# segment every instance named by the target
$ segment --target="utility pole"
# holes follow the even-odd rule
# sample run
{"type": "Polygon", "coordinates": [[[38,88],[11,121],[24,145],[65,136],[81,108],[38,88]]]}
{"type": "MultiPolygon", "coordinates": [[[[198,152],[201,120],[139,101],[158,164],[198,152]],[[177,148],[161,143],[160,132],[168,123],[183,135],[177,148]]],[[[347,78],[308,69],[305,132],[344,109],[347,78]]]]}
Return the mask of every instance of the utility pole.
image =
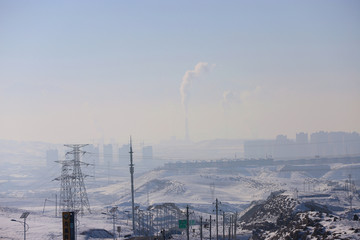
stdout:
{"type": "Polygon", "coordinates": [[[215,183],[214,182],[210,184],[211,199],[212,203],[214,201],[215,191],[215,183]]]}
{"type": "Polygon", "coordinates": [[[186,211],[186,226],[187,240],[189,240],[189,207],[187,204],[186,211]]]}
{"type": "Polygon", "coordinates": [[[112,218],[113,216],[113,239],[115,240],[116,239],[115,228],[115,214],[113,214],[112,218]]]}
{"type": "Polygon", "coordinates": [[[348,184],[348,195],[350,195],[352,191],[352,182],[351,177],[352,177],[350,173],[348,176],[349,177],[348,184]]]}
{"type": "Polygon", "coordinates": [[[138,209],[137,214],[138,212],[137,216],[138,214],[138,233],[141,237],[143,234],[143,229],[141,223],[142,225],[142,210],[138,209]]]}
{"type": "Polygon", "coordinates": [[[202,216],[200,216],[200,240],[203,240],[203,236],[202,227],[203,223],[202,222],[202,216]]]}
{"type": "Polygon", "coordinates": [[[217,198],[216,199],[215,203],[216,213],[216,240],[219,240],[218,229],[218,206],[219,202],[217,198]]]}
{"type": "Polygon", "coordinates": [[[26,218],[24,218],[24,240],[26,240],[26,218]]]}
{"type": "Polygon", "coordinates": [[[225,212],[223,210],[223,240],[225,240],[225,220],[226,220],[225,216],[225,212]]]}
{"type": "Polygon", "coordinates": [[[57,218],[57,194],[55,194],[55,200],[56,198],[55,205],[55,218],[57,218]]]}
{"type": "Polygon", "coordinates": [[[166,238],[165,229],[162,229],[161,232],[163,236],[163,240],[167,240],[164,238],[166,238]]]}
{"type": "Polygon", "coordinates": [[[135,221],[134,198],[134,176],[133,178],[134,172],[133,155],[132,144],[132,140],[130,136],[130,165],[131,183],[131,187],[132,205],[132,221],[133,233],[135,236],[136,232],[135,225],[135,221]]]}
{"type": "Polygon", "coordinates": [[[230,219],[229,228],[229,240],[231,240],[232,224],[232,215],[230,215],[230,219]]]}
{"type": "Polygon", "coordinates": [[[306,186],[305,179],[303,184],[304,186],[304,193],[306,190],[306,186]]]}
{"type": "Polygon", "coordinates": [[[211,231],[212,233],[211,228],[212,224],[211,221],[212,223],[212,218],[210,214],[210,230],[209,228],[210,234],[210,240],[212,239],[212,236],[211,231]]]}
{"type": "Polygon", "coordinates": [[[116,238],[115,226],[115,222],[116,212],[118,208],[117,207],[113,207],[110,211],[111,215],[112,213],[113,227],[113,239],[115,240],[116,238]]]}
{"type": "Polygon", "coordinates": [[[236,240],[236,236],[237,226],[237,210],[234,217],[234,239],[236,240]]]}
{"type": "Polygon", "coordinates": [[[351,174],[349,174],[349,177],[348,184],[349,182],[348,187],[348,195],[350,206],[350,211],[352,211],[352,207],[353,191],[353,187],[351,178],[351,174]]]}

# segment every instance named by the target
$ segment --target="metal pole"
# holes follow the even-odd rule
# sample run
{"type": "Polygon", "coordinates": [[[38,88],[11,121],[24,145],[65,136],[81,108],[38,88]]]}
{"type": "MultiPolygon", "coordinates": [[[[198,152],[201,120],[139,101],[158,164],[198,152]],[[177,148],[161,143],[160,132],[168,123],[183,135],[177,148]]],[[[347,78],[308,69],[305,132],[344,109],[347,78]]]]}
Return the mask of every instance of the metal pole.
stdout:
{"type": "Polygon", "coordinates": [[[234,222],[234,239],[236,240],[236,236],[237,232],[236,234],[237,228],[237,212],[235,213],[234,222]]]}
{"type": "Polygon", "coordinates": [[[138,227],[138,232],[140,236],[141,234],[141,217],[139,209],[137,213],[138,227]]]}
{"type": "Polygon", "coordinates": [[[133,232],[135,236],[135,218],[134,201],[134,178],[133,176],[134,172],[133,155],[132,144],[132,140],[130,136],[130,165],[131,183],[131,187],[132,205],[132,222],[133,232]]]}
{"type": "Polygon", "coordinates": [[[163,229],[162,232],[163,236],[163,240],[167,240],[164,238],[166,237],[165,234],[165,229],[163,229]]]}
{"type": "Polygon", "coordinates": [[[24,218],[24,240],[26,240],[26,218],[24,218]]]}
{"type": "Polygon", "coordinates": [[[187,240],[189,240],[189,207],[187,204],[186,211],[186,222],[187,220],[186,225],[187,223],[186,228],[187,236],[187,240]]]}
{"type": "Polygon", "coordinates": [[[212,222],[212,218],[210,214],[210,229],[209,228],[210,234],[210,240],[212,239],[211,230],[212,223],[211,222],[212,222]]]}
{"type": "Polygon", "coordinates": [[[113,214],[113,239],[115,240],[116,239],[115,226],[115,214],[113,214]]]}
{"type": "Polygon", "coordinates": [[[216,197],[216,239],[218,240],[219,239],[218,232],[218,200],[216,197]]]}
{"type": "Polygon", "coordinates": [[[230,221],[229,225],[230,233],[229,239],[232,239],[233,227],[232,223],[233,225],[233,216],[231,213],[230,217],[230,221]]]}
{"type": "Polygon", "coordinates": [[[145,214],[146,220],[146,222],[144,218],[144,221],[145,234],[148,238],[149,234],[149,214],[148,210],[143,214],[145,214]]]}
{"type": "Polygon", "coordinates": [[[202,227],[202,216],[200,216],[200,240],[203,240],[203,236],[202,227]]]}
{"type": "Polygon", "coordinates": [[[223,240],[225,240],[225,212],[223,212],[223,240]]]}
{"type": "Polygon", "coordinates": [[[43,210],[42,214],[44,214],[46,203],[47,199],[45,199],[44,203],[43,210]]]}
{"type": "Polygon", "coordinates": [[[75,210],[77,211],[74,211],[74,226],[75,240],[77,239],[78,226],[77,222],[78,224],[78,216],[79,210],[75,210]]]}
{"type": "Polygon", "coordinates": [[[57,194],[55,194],[55,200],[56,198],[55,205],[55,219],[57,216],[57,194]]]}

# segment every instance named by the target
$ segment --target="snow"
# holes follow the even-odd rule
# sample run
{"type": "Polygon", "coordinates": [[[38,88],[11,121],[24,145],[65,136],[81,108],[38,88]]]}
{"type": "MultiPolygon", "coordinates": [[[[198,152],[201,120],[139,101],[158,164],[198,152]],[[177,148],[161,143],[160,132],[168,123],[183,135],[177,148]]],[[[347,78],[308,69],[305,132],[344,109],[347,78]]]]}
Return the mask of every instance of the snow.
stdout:
{"type": "MultiPolygon", "coordinates": [[[[214,202],[216,197],[221,201],[220,210],[227,212],[237,212],[241,214],[245,213],[251,205],[265,200],[272,192],[283,190],[285,196],[304,202],[315,202],[326,206],[340,219],[334,223],[334,217],[326,216],[318,217],[315,212],[310,214],[313,219],[320,219],[323,226],[334,234],[351,239],[359,239],[360,235],[354,231],[360,229],[359,222],[350,220],[355,212],[359,215],[360,201],[358,195],[354,194],[352,205],[353,209],[349,214],[350,204],[348,198],[348,192],[344,190],[344,184],[351,173],[356,184],[360,183],[357,175],[360,164],[330,163],[327,168],[317,167],[321,174],[309,170],[312,166],[293,166],[284,168],[285,165],[273,166],[249,166],[229,168],[201,167],[183,168],[179,169],[159,168],[144,173],[136,173],[135,184],[135,197],[136,205],[145,210],[149,205],[168,203],[174,203],[184,211],[187,204],[191,206],[193,219],[198,220],[200,215],[207,219],[211,213],[214,217],[214,202]]],[[[26,221],[30,228],[27,233],[27,239],[62,239],[62,221],[60,217],[55,217],[55,193],[59,199],[60,182],[53,180],[60,175],[60,168],[27,164],[21,165],[21,161],[17,160],[18,164],[7,164],[3,161],[0,173],[0,239],[23,239],[23,226],[19,223],[10,220],[15,219],[21,221],[20,216],[22,212],[27,211],[31,212],[26,221]]],[[[83,172],[95,173],[96,178],[86,178],[85,182],[92,212],[78,218],[78,239],[86,239],[79,233],[94,229],[104,229],[112,233],[112,217],[101,214],[113,206],[118,206],[119,210],[116,217],[116,226],[122,226],[121,236],[131,233],[131,222],[127,213],[131,208],[130,179],[127,163],[112,166],[111,171],[105,167],[99,167],[95,169],[84,168],[83,172]]],[[[251,236],[251,232],[238,228],[239,239],[247,239],[251,236]]],[[[297,204],[294,211],[298,213],[309,211],[309,207],[304,204],[297,204]]],[[[272,215],[264,215],[258,221],[276,222],[276,217],[272,215]]],[[[199,226],[194,226],[195,232],[193,237],[199,239],[199,226]]],[[[186,235],[176,235],[173,239],[186,239],[186,235]]],[[[269,233],[269,239],[274,236],[274,233],[269,233]]],[[[208,237],[208,230],[204,230],[204,234],[208,237]]],[[[206,162],[201,163],[206,166],[206,162]]]]}

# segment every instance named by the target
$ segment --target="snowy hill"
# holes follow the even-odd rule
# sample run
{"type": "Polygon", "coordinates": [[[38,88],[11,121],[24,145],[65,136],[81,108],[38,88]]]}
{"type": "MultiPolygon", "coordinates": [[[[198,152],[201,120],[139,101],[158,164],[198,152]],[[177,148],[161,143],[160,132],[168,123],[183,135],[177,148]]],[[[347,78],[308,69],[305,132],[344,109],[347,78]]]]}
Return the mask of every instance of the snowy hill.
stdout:
{"type": "MultiPolygon", "coordinates": [[[[171,163],[144,173],[136,173],[135,184],[136,223],[139,228],[139,234],[158,233],[162,228],[177,230],[177,221],[184,218],[185,207],[189,205],[192,213],[190,218],[194,220],[192,238],[200,238],[199,221],[201,215],[205,221],[211,214],[214,220],[215,198],[221,201],[219,209],[227,214],[225,227],[230,224],[228,219],[231,214],[238,213],[238,219],[237,234],[245,239],[251,237],[261,239],[271,236],[275,239],[285,238],[289,232],[301,231],[296,236],[307,234],[330,232],[329,236],[341,236],[343,230],[348,238],[357,239],[358,223],[350,220],[360,210],[359,194],[355,186],[359,184],[358,173],[360,166],[359,160],[353,158],[352,162],[329,160],[311,164],[311,161],[288,161],[248,160],[244,161],[226,160],[179,163],[171,163]],[[282,219],[289,219],[289,225],[284,226],[280,223],[282,219]],[[309,228],[308,230],[299,230],[297,225],[309,228]],[[283,192],[275,198],[270,193],[283,192]],[[258,209],[268,209],[268,212],[261,211],[258,209]],[[348,180],[351,173],[352,180],[348,180]],[[335,222],[334,218],[341,220],[335,222]]],[[[28,239],[61,239],[61,218],[55,216],[56,201],[59,196],[60,183],[53,180],[60,175],[60,167],[36,166],[23,167],[9,164],[6,170],[1,169],[0,197],[0,221],[1,225],[0,236],[5,239],[20,239],[22,235],[22,227],[10,219],[18,219],[22,211],[31,211],[27,223],[29,224],[28,239]]],[[[131,207],[130,178],[127,167],[112,165],[111,169],[103,167],[82,169],[85,174],[97,176],[85,179],[87,192],[92,212],[78,219],[78,232],[88,232],[92,229],[104,229],[112,233],[112,218],[107,212],[110,207],[117,206],[116,225],[122,227],[122,235],[131,234],[131,207]]],[[[204,236],[209,236],[209,229],[204,229],[204,236]]],[[[79,240],[87,237],[79,235],[79,240]]],[[[220,222],[219,231],[223,232],[220,222]]],[[[177,238],[187,238],[182,235],[177,238]]]]}
{"type": "Polygon", "coordinates": [[[360,224],[356,219],[360,211],[357,210],[347,214],[347,218],[341,217],[330,210],[326,205],[322,205],[312,201],[299,201],[283,193],[271,194],[266,201],[251,206],[240,219],[242,230],[252,230],[252,239],[266,239],[268,240],[283,239],[359,239],[360,235],[360,224]]]}

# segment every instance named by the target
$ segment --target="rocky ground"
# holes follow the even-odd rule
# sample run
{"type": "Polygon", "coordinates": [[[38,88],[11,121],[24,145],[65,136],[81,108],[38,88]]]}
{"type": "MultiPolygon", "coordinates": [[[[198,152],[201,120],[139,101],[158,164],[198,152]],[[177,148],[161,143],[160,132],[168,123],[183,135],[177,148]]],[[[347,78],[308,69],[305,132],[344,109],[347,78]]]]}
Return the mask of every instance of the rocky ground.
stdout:
{"type": "Polygon", "coordinates": [[[360,211],[356,210],[340,215],[328,209],[328,207],[316,203],[312,201],[306,202],[295,199],[283,192],[279,192],[269,196],[266,201],[255,203],[250,207],[240,219],[242,229],[252,231],[252,235],[250,239],[254,240],[301,239],[360,239],[360,223],[358,217],[360,211]]]}

